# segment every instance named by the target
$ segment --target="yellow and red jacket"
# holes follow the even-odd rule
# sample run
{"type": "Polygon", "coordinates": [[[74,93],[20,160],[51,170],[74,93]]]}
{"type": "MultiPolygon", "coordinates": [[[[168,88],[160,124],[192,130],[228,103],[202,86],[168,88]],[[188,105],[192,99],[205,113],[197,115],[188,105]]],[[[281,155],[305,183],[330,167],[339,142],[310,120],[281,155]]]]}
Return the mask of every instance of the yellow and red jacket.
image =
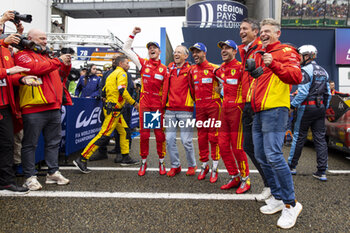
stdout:
{"type": "Polygon", "coordinates": [[[210,63],[206,60],[200,64],[192,65],[192,68],[190,72],[194,84],[196,105],[198,106],[209,105],[213,102],[220,101],[220,96],[215,90],[219,85],[219,81],[218,81],[214,72],[218,66],[214,64],[210,63]]]}
{"type": "Polygon", "coordinates": [[[103,89],[106,93],[106,102],[116,103],[115,109],[121,109],[124,105],[126,101],[131,105],[135,104],[135,100],[131,97],[127,90],[128,82],[127,74],[124,69],[118,66],[106,79],[106,83],[103,89]],[[124,88],[124,90],[123,95],[120,95],[119,89],[121,89],[124,88]]]}
{"type": "Polygon", "coordinates": [[[192,80],[190,76],[191,65],[187,61],[181,68],[177,68],[176,64],[173,62],[168,65],[168,74],[165,79],[163,89],[162,103],[165,108],[169,110],[176,111],[193,111],[194,101],[194,88],[192,80]]]}
{"type": "Polygon", "coordinates": [[[23,114],[33,113],[56,109],[60,109],[61,108],[63,93],[63,85],[59,72],[59,68],[66,70],[68,69],[59,58],[50,59],[47,54],[40,54],[30,50],[25,49],[25,50],[19,52],[14,55],[15,64],[29,69],[31,70],[25,73],[28,75],[35,75],[41,80],[42,84],[36,87],[28,86],[21,86],[19,91],[20,99],[20,106],[23,114]]]}
{"type": "Polygon", "coordinates": [[[149,60],[138,57],[142,67],[140,71],[141,77],[141,83],[142,81],[141,87],[140,104],[145,106],[154,107],[161,107],[162,103],[162,91],[164,79],[167,74],[167,67],[161,63],[160,59],[156,61],[151,59],[149,60]]]}
{"type": "Polygon", "coordinates": [[[246,102],[250,102],[250,100],[247,101],[246,98],[248,94],[249,89],[254,80],[250,75],[248,71],[244,71],[246,60],[250,58],[255,58],[255,52],[262,49],[262,44],[260,38],[256,38],[249,47],[247,51],[244,49],[246,45],[242,44],[243,45],[238,46],[240,55],[241,57],[243,70],[242,79],[242,99],[244,103],[246,102]]]}
{"type": "Polygon", "coordinates": [[[215,72],[216,76],[220,78],[222,80],[223,84],[224,95],[223,102],[223,107],[231,107],[241,103],[243,103],[242,98],[242,65],[238,60],[234,59],[228,63],[224,62],[215,72]]]}
{"type": "Polygon", "coordinates": [[[296,49],[290,45],[282,44],[279,41],[269,45],[265,48],[261,50],[271,54],[273,58],[272,62],[267,68],[263,62],[261,53],[256,54],[256,67],[262,66],[263,70],[263,74],[255,80],[251,87],[250,93],[252,107],[255,112],[258,112],[278,107],[285,107],[290,108],[290,94],[291,88],[290,84],[296,85],[302,81],[302,75],[300,65],[300,57],[296,49]]]}

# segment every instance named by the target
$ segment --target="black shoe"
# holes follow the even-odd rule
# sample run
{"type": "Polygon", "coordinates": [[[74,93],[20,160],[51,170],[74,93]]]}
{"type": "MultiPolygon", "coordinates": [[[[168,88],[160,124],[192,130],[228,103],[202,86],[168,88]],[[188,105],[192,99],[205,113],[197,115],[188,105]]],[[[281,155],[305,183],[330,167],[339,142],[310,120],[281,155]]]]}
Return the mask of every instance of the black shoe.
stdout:
{"type": "Polygon", "coordinates": [[[326,172],[322,172],[318,171],[314,173],[313,172],[313,177],[321,181],[327,181],[327,177],[325,173],[326,172]]]}
{"type": "Polygon", "coordinates": [[[0,186],[0,193],[7,194],[12,194],[23,195],[29,193],[29,189],[27,187],[23,187],[12,184],[4,186],[0,186]]]}
{"type": "Polygon", "coordinates": [[[113,149],[107,152],[110,154],[119,154],[122,152],[115,150],[117,149],[113,149]]]}
{"type": "Polygon", "coordinates": [[[74,160],[73,159],[73,163],[81,172],[86,174],[91,172],[91,170],[87,168],[87,161],[84,157],[80,156],[80,157],[74,160]]]}
{"type": "Polygon", "coordinates": [[[93,155],[89,158],[89,161],[94,161],[108,159],[108,157],[107,153],[103,154],[105,153],[101,153],[99,152],[93,155]]]}
{"type": "Polygon", "coordinates": [[[114,160],[115,163],[121,163],[123,160],[123,156],[120,154],[116,154],[116,158],[114,160]]]}
{"type": "Polygon", "coordinates": [[[130,154],[124,154],[121,162],[121,166],[128,166],[135,165],[139,164],[139,161],[133,159],[128,155],[130,154]]]}

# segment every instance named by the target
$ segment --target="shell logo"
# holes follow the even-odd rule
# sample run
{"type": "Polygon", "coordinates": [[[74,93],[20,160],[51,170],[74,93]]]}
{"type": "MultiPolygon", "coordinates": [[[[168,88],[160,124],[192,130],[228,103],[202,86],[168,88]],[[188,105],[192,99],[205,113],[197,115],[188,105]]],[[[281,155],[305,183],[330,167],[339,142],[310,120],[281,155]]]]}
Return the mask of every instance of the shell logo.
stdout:
{"type": "Polygon", "coordinates": [[[223,77],[225,76],[223,72],[221,75],[221,78],[225,78],[223,77]]]}
{"type": "Polygon", "coordinates": [[[194,75],[194,79],[197,79],[197,75],[194,75]]]}
{"type": "Polygon", "coordinates": [[[149,73],[150,71],[149,67],[148,69],[147,67],[145,70],[146,73],[149,73]]]}

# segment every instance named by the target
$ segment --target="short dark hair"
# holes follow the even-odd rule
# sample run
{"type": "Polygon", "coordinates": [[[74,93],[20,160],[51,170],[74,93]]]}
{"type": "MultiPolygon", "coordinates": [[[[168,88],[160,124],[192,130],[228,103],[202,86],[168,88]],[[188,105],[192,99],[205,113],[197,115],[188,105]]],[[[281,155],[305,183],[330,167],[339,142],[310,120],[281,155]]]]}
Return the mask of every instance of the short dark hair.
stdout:
{"type": "Polygon", "coordinates": [[[329,83],[336,83],[332,80],[329,80],[329,83]]]}
{"type": "Polygon", "coordinates": [[[115,60],[116,67],[117,66],[119,66],[120,62],[124,62],[125,59],[128,59],[126,55],[122,55],[118,56],[115,60]]]}
{"type": "Polygon", "coordinates": [[[259,21],[256,20],[252,18],[246,18],[244,19],[243,19],[242,23],[245,22],[251,25],[252,29],[252,30],[256,30],[260,31],[260,26],[259,21]]]}

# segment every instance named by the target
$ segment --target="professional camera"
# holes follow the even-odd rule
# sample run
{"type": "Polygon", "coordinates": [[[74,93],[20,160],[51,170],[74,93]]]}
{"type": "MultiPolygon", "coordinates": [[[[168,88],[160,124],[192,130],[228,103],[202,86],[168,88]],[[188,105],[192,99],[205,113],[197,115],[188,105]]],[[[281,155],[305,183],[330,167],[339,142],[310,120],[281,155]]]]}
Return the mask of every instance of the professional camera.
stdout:
{"type": "Polygon", "coordinates": [[[41,48],[40,46],[35,44],[34,42],[27,39],[26,37],[22,36],[17,36],[20,38],[20,42],[17,44],[12,44],[10,45],[20,50],[29,49],[34,51],[41,50],[41,48]]]}
{"type": "Polygon", "coordinates": [[[32,21],[32,15],[28,14],[20,14],[19,12],[15,11],[13,11],[13,12],[15,16],[13,20],[10,21],[13,22],[15,24],[19,24],[21,20],[22,21],[27,22],[27,23],[31,23],[32,21]]]}

